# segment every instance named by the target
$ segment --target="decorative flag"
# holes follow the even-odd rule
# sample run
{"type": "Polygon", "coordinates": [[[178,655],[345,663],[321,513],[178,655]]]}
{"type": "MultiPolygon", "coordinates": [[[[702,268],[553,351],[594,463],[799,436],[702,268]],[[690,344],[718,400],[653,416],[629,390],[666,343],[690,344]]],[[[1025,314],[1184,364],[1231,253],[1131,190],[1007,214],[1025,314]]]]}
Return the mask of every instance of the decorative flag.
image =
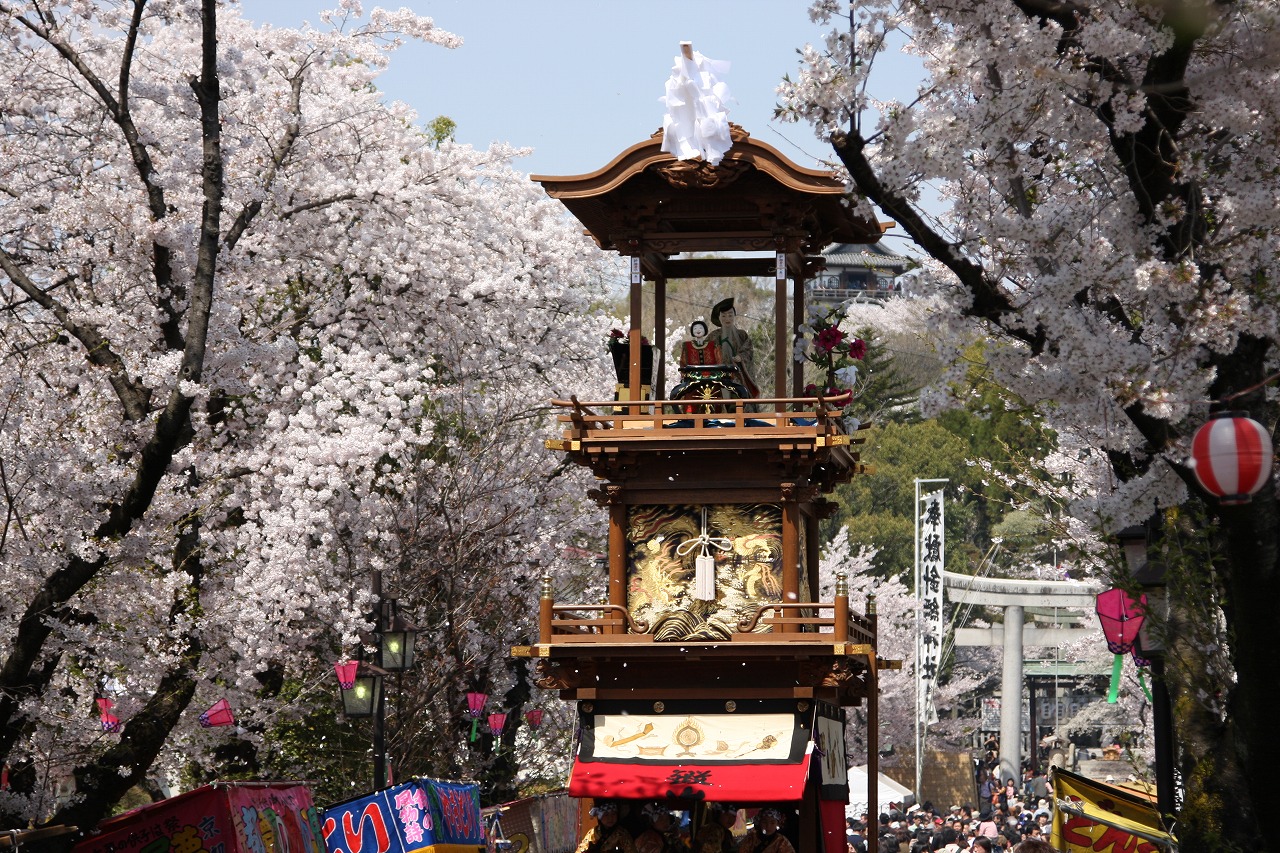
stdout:
{"type": "Polygon", "coordinates": [[[119,732],[121,725],[120,720],[110,712],[114,705],[114,701],[108,698],[99,698],[95,700],[99,711],[101,727],[103,731],[112,733],[119,732]]]}
{"type": "Polygon", "coordinates": [[[918,711],[920,721],[928,725],[931,715],[936,722],[936,711],[930,712],[933,707],[932,690],[938,679],[944,633],[943,609],[944,521],[943,492],[939,490],[922,498],[922,507],[917,507],[919,527],[918,553],[919,567],[917,590],[921,610],[920,631],[917,640],[917,669],[918,694],[921,698],[918,711]]]}
{"type": "Polygon", "coordinates": [[[233,725],[235,721],[232,710],[227,699],[223,697],[207,710],[199,715],[199,723],[203,728],[233,725]]]}

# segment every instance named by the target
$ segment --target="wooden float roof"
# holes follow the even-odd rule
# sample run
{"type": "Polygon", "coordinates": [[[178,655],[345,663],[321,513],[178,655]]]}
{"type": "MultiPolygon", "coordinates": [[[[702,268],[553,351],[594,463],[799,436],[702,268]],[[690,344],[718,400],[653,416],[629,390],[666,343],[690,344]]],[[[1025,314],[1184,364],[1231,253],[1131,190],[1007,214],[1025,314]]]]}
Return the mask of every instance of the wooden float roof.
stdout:
{"type": "Polygon", "coordinates": [[[793,163],[773,147],[754,139],[738,125],[731,125],[732,147],[716,167],[702,160],[682,161],[661,150],[663,131],[627,149],[600,170],[576,176],[531,175],[550,196],[562,202],[601,248],[630,256],[665,257],[684,252],[729,251],[778,251],[816,253],[831,243],[875,243],[883,233],[878,223],[855,215],[845,184],[832,172],[805,168],[793,163]]]}

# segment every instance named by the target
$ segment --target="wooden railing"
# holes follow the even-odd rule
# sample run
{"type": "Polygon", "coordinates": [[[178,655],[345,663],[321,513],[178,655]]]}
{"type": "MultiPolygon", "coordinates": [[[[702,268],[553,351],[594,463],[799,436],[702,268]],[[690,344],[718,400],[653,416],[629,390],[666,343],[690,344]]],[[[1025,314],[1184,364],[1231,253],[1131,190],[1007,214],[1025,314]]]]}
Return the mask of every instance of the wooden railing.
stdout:
{"type": "Polygon", "coordinates": [[[569,424],[576,438],[597,431],[632,429],[699,431],[723,433],[727,430],[757,434],[808,434],[845,435],[842,406],[849,403],[852,394],[846,393],[836,397],[800,397],[692,400],[581,401],[574,396],[567,400],[553,399],[551,405],[570,410],[558,416],[561,423],[569,424]]]}
{"type": "MultiPolygon", "coordinates": [[[[846,575],[838,573],[834,601],[801,603],[769,602],[760,604],[753,615],[740,620],[736,639],[753,641],[856,643],[874,645],[877,633],[874,596],[869,596],[866,615],[857,614],[849,606],[846,575]],[[761,624],[776,629],[769,633],[753,633],[761,624]],[[829,611],[829,616],[819,615],[829,611]]],[[[550,577],[544,577],[539,612],[539,644],[598,642],[652,642],[648,622],[633,618],[624,606],[608,604],[557,605],[552,596],[550,577]]]]}

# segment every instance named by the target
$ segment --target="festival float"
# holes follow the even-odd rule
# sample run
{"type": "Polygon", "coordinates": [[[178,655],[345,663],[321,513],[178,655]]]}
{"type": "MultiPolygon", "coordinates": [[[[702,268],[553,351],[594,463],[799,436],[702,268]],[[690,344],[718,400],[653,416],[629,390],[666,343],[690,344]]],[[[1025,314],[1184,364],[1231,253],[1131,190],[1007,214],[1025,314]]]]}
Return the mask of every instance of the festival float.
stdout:
{"type": "Polygon", "coordinates": [[[655,802],[690,819],[695,837],[717,805],[780,809],[800,853],[845,851],[846,756],[845,708],[866,707],[868,774],[878,774],[878,673],[901,663],[878,658],[875,601],[851,602],[842,576],[829,600],[819,599],[819,521],[836,510],[826,495],[859,472],[860,425],[845,415],[849,392],[805,391],[792,346],[806,317],[805,282],[823,269],[822,249],[832,243],[876,243],[883,226],[855,215],[847,187],[834,173],[801,167],[726,119],[713,64],[685,44],[669,83],[665,127],[594,171],[574,176],[532,176],[577,219],[600,248],[629,259],[631,327],[610,343],[618,385],[613,400],[554,399],[562,431],[546,445],[592,471],[601,484],[590,495],[608,513],[607,602],[575,603],[555,600],[549,578],[542,585],[537,643],[513,648],[512,655],[535,660],[537,683],[577,705],[579,728],[568,793],[640,809],[655,802]],[[705,295],[712,322],[692,330],[680,353],[680,379],[667,394],[652,385],[664,376],[666,286],[672,280],[740,276],[774,279],[772,379],[752,375],[731,300],[705,295]],[[652,316],[644,316],[646,281],[654,288],[652,316]]]}

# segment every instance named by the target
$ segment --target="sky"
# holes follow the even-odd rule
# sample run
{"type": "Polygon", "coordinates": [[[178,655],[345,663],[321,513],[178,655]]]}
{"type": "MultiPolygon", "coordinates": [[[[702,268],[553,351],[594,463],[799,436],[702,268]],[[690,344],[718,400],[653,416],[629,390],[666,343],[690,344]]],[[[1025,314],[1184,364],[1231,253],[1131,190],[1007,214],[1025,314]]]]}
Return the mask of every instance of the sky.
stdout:
{"type": "MultiPolygon", "coordinates": [[[[457,122],[456,140],[482,148],[497,140],[534,150],[515,167],[532,174],[573,175],[596,170],[662,126],[663,107],[659,100],[682,40],[707,57],[732,63],[724,78],[737,102],[731,104],[729,119],[801,165],[814,167],[831,153],[807,125],[787,124],[773,120],[776,84],[799,68],[797,50],[807,42],[820,43],[823,30],[808,18],[807,0],[391,0],[385,6],[406,6],[464,39],[459,49],[412,43],[396,52],[379,85],[385,93],[414,107],[423,123],[443,114],[457,122]]],[[[319,11],[337,6],[337,0],[241,0],[241,10],[248,20],[282,26],[321,25],[319,11]]],[[[896,90],[877,93],[910,99],[920,75],[918,64],[901,57],[883,80],[896,90]]],[[[365,2],[366,13],[376,4],[365,2]]]]}

